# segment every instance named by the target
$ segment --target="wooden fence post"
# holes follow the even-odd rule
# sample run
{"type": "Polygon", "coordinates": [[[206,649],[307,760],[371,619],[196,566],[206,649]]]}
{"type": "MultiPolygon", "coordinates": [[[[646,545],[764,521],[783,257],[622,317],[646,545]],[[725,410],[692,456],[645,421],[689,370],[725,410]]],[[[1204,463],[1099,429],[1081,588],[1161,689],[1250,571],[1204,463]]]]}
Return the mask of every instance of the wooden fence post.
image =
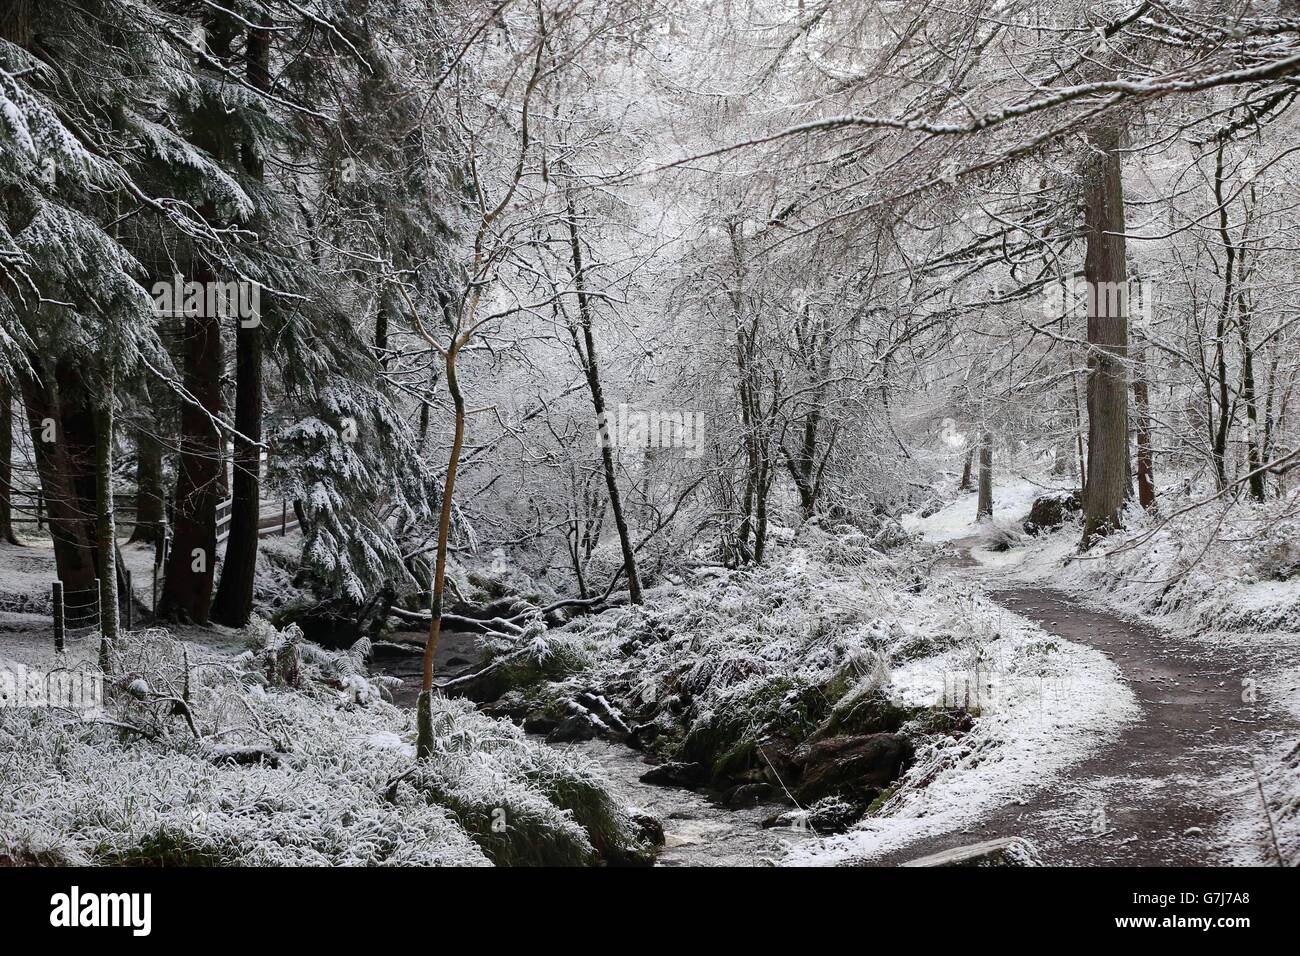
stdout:
{"type": "Polygon", "coordinates": [[[61,581],[54,581],[51,586],[54,626],[54,639],[56,652],[63,652],[65,645],[65,623],[63,585],[61,581]]]}
{"type": "Polygon", "coordinates": [[[281,533],[282,537],[287,535],[287,500],[282,500],[282,512],[281,533]]]}

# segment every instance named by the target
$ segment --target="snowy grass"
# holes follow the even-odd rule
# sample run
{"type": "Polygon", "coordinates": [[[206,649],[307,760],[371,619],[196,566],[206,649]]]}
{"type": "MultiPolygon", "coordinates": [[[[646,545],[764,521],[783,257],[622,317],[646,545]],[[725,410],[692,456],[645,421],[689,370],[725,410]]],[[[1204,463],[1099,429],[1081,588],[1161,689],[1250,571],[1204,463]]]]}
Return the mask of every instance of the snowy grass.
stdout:
{"type": "Polygon", "coordinates": [[[596,765],[577,755],[559,753],[529,739],[513,725],[481,715],[466,701],[438,699],[434,701],[435,755],[415,765],[413,715],[381,700],[382,685],[366,678],[357,653],[331,654],[307,645],[297,646],[300,689],[287,689],[284,649],[295,642],[264,627],[255,634],[254,646],[237,658],[215,655],[154,630],[132,637],[118,651],[123,678],[110,688],[103,712],[83,714],[55,710],[0,708],[0,860],[22,863],[257,865],[466,865],[643,861],[648,855],[625,812],[613,803],[596,765]],[[229,762],[252,746],[278,753],[274,765],[229,762]],[[191,731],[172,697],[186,699],[196,725],[191,731]]]}

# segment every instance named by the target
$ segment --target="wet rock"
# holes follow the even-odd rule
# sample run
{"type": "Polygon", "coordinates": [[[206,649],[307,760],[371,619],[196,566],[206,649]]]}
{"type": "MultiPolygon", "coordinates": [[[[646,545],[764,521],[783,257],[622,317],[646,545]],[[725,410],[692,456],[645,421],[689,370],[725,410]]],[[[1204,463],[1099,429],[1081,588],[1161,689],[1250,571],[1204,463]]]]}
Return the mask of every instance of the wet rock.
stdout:
{"type": "Polygon", "coordinates": [[[616,740],[622,740],[631,734],[631,729],[615,706],[603,696],[590,691],[582,691],[575,695],[571,706],[576,705],[594,716],[603,727],[607,735],[616,740]]]}
{"type": "Polygon", "coordinates": [[[583,714],[572,714],[559,721],[552,731],[548,734],[546,739],[548,743],[569,743],[580,742],[594,739],[597,735],[597,727],[590,718],[583,714]]]}
{"type": "Polygon", "coordinates": [[[682,787],[688,789],[699,786],[706,782],[709,775],[708,768],[699,763],[668,762],[657,766],[641,775],[640,782],[653,785],[682,787]]]}
{"type": "Polygon", "coordinates": [[[1059,528],[1063,525],[1067,517],[1081,510],[1081,500],[1079,491],[1062,491],[1042,495],[1035,499],[1028,516],[1023,523],[1025,533],[1033,535],[1059,528]]]}
{"type": "Polygon", "coordinates": [[[993,840],[943,851],[906,862],[900,865],[907,867],[1030,867],[1043,866],[1036,847],[1028,840],[1018,837],[1010,837],[993,840]]]}
{"type": "Polygon", "coordinates": [[[845,832],[865,814],[862,806],[836,797],[830,797],[819,801],[806,809],[794,809],[784,810],[765,819],[760,826],[766,829],[778,828],[804,832],[810,831],[819,835],[829,835],[845,832]]]}
{"type": "Polygon", "coordinates": [[[643,750],[653,743],[661,734],[661,728],[653,723],[643,723],[632,728],[625,742],[634,749],[643,750]]]}
{"type": "Polygon", "coordinates": [[[799,747],[792,756],[792,761],[801,771],[796,797],[802,803],[812,803],[826,797],[839,796],[867,804],[902,773],[911,762],[914,752],[910,739],[894,733],[834,737],[799,747]]]}
{"type": "Polygon", "coordinates": [[[766,781],[776,786],[780,786],[785,782],[793,779],[798,772],[791,758],[798,745],[794,738],[784,735],[774,735],[762,738],[756,745],[755,752],[758,765],[762,768],[766,781]]]}
{"type": "Polygon", "coordinates": [[[482,712],[491,717],[502,719],[508,719],[518,723],[524,720],[530,713],[531,707],[520,692],[510,692],[481,706],[482,712]]]}
{"type": "Polygon", "coordinates": [[[775,794],[774,788],[769,783],[746,783],[734,787],[727,791],[723,799],[724,805],[731,809],[742,809],[752,807],[771,799],[775,794]]]}
{"type": "Polygon", "coordinates": [[[663,825],[657,818],[645,813],[631,813],[630,819],[640,840],[653,847],[662,847],[665,842],[665,835],[663,825]]]}
{"type": "Polygon", "coordinates": [[[557,729],[561,722],[558,718],[555,718],[539,712],[530,714],[523,719],[522,726],[526,733],[540,735],[549,735],[557,729]]]}

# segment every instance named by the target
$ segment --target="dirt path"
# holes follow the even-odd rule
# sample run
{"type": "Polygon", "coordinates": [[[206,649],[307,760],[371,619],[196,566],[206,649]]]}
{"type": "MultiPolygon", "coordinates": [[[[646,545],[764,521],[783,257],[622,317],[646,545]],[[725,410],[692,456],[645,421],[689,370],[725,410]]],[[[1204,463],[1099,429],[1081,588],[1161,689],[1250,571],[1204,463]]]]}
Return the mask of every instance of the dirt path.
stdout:
{"type": "Polygon", "coordinates": [[[1005,807],[972,829],[920,841],[871,863],[889,865],[936,851],[996,837],[1020,835],[1034,841],[1048,865],[1098,866],[1121,865],[1152,866],[1210,865],[1249,861],[1254,850],[1233,845],[1234,835],[1226,824],[1230,810],[1264,820],[1250,759],[1296,731],[1285,714],[1262,701],[1243,700],[1243,690],[1260,663],[1276,668],[1276,657],[1264,648],[1217,650],[1210,642],[1173,635],[1085,604],[1064,592],[1030,586],[989,590],[989,597],[1050,633],[1103,651],[1116,665],[1141,705],[1142,714],[1120,737],[1021,805],[1005,807]]]}

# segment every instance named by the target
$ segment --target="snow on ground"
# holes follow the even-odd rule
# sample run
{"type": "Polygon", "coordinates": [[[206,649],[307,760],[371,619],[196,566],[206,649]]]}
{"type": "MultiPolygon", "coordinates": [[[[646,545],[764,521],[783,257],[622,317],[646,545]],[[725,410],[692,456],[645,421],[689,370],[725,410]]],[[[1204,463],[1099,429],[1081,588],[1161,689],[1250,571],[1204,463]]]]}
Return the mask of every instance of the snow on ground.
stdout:
{"type": "MultiPolygon", "coordinates": [[[[902,516],[901,523],[905,530],[930,543],[941,544],[977,535],[988,528],[989,522],[976,521],[977,492],[961,492],[942,508],[925,518],[915,514],[902,516]]],[[[1018,525],[1028,513],[1035,498],[1050,491],[1066,487],[1055,485],[1048,481],[1019,476],[995,480],[993,490],[993,523],[1013,522],[1018,525]]]]}
{"type": "Polygon", "coordinates": [[[0,707],[0,862],[83,864],[302,865],[592,863],[602,854],[645,857],[630,819],[610,800],[605,779],[587,758],[550,749],[511,724],[481,715],[468,701],[438,698],[433,703],[434,748],[430,759],[413,764],[414,714],[379,700],[380,682],[365,679],[356,652],[331,653],[259,624],[244,634],[248,649],[239,654],[216,654],[155,629],[123,638],[116,656],[121,680],[105,681],[101,707],[0,707]],[[251,747],[273,752],[270,761],[239,760],[251,747]],[[299,690],[284,685],[290,674],[301,674],[299,690]],[[286,649],[298,663],[284,670],[286,649]]]}
{"type": "Polygon", "coordinates": [[[51,584],[57,577],[54,572],[54,555],[52,542],[47,538],[37,538],[22,547],[0,542],[0,609],[12,613],[49,615],[51,603],[51,584]]]}
{"type": "Polygon", "coordinates": [[[953,674],[966,675],[966,686],[974,685],[980,707],[972,732],[964,738],[941,740],[919,756],[896,793],[875,817],[868,818],[849,833],[797,847],[785,862],[796,865],[833,865],[863,861],[921,839],[965,827],[991,811],[1023,799],[1112,739],[1139,714],[1138,704],[1111,662],[1100,652],[1046,635],[1014,614],[1003,612],[997,627],[1002,637],[978,647],[976,663],[969,649],[946,652],[894,671],[892,692],[904,702],[933,702],[940,694],[952,692],[953,674]]]}

